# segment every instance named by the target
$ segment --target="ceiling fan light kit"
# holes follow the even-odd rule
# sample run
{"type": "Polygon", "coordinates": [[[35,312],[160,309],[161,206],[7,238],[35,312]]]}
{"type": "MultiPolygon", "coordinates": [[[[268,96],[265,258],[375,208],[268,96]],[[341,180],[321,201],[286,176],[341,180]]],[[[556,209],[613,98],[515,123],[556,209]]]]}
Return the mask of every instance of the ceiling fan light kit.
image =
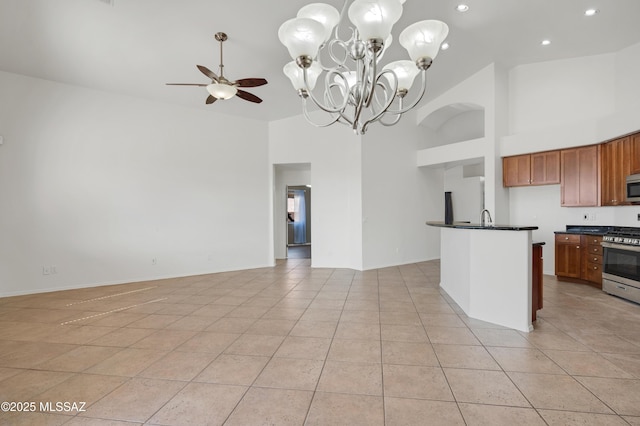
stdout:
{"type": "Polygon", "coordinates": [[[401,17],[405,0],[345,0],[341,13],[328,4],[315,3],[305,6],[298,12],[297,17],[284,22],[279,29],[278,35],[281,42],[286,46],[293,61],[284,66],[284,71],[302,100],[302,109],[307,120],[315,126],[324,127],[337,123],[351,126],[356,134],[364,134],[371,123],[378,122],[387,127],[396,124],[404,113],[414,108],[424,96],[426,89],[426,72],[439,52],[441,45],[448,35],[448,26],[443,22],[435,20],[424,20],[410,25],[399,35],[399,42],[407,50],[411,60],[396,61],[383,66],[380,61],[385,51],[392,43],[391,29],[401,17]],[[330,116],[326,123],[317,123],[310,118],[308,107],[308,101],[330,116]],[[405,98],[412,89],[413,83],[419,73],[422,77],[422,84],[413,101],[405,106],[405,98]],[[346,14],[352,25],[349,29],[350,37],[345,41],[338,36],[344,20],[346,14]],[[322,75],[325,86],[319,99],[313,92],[316,85],[322,75]],[[331,66],[321,63],[320,56],[331,59],[331,66]]]}
{"type": "Polygon", "coordinates": [[[225,100],[229,99],[237,95],[240,98],[255,103],[261,103],[262,99],[250,93],[237,88],[240,87],[257,87],[267,84],[267,80],[262,78],[247,78],[234,81],[230,81],[224,77],[223,50],[223,42],[227,40],[228,36],[223,32],[219,32],[215,34],[215,38],[220,44],[220,55],[219,76],[206,67],[198,64],[197,68],[206,76],[211,79],[211,84],[189,83],[167,83],[167,85],[192,86],[205,87],[209,95],[204,103],[211,104],[220,99],[225,100]]]}

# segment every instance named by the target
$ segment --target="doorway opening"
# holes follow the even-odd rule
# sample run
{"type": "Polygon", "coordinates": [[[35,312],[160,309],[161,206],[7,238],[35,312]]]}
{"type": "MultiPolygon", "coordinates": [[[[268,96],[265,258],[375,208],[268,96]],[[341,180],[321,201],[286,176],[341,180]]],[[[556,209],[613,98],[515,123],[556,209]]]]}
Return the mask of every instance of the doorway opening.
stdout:
{"type": "Polygon", "coordinates": [[[296,186],[287,186],[286,190],[287,232],[287,258],[311,258],[311,189],[310,185],[300,185],[296,186]]]}

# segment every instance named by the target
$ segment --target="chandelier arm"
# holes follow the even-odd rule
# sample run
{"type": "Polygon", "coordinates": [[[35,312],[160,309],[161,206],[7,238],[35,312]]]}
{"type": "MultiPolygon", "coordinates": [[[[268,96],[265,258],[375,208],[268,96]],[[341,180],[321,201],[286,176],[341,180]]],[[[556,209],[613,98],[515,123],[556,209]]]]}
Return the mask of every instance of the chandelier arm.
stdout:
{"type": "Polygon", "coordinates": [[[347,44],[341,40],[337,39],[332,39],[327,44],[323,44],[319,49],[326,49],[328,53],[330,59],[334,62],[335,66],[331,67],[325,66],[322,62],[319,53],[315,60],[320,66],[324,71],[331,71],[343,68],[346,68],[345,64],[348,58],[348,51],[347,44]],[[344,58],[338,58],[334,51],[334,45],[340,46],[344,51],[344,58]]]}
{"type": "MultiPolygon", "coordinates": [[[[379,120],[388,110],[391,105],[396,98],[395,94],[391,96],[387,100],[381,111],[374,115],[362,125],[361,134],[364,134],[369,124],[379,120]]],[[[378,81],[387,70],[385,70],[379,74],[375,81],[376,86],[378,83],[378,81]]],[[[397,92],[397,77],[395,81],[394,87],[397,92]]]]}
{"type": "Polygon", "coordinates": [[[317,123],[312,120],[309,114],[307,107],[307,103],[305,98],[302,99],[303,108],[302,106],[304,116],[307,121],[308,122],[316,127],[327,127],[337,122],[339,122],[340,117],[342,116],[338,114],[337,116],[331,116],[331,120],[329,122],[325,123],[317,123]]]}
{"type": "MultiPolygon", "coordinates": [[[[387,103],[389,94],[393,98],[395,97],[398,90],[398,79],[396,73],[389,69],[383,69],[380,73],[375,80],[375,85],[382,87],[385,94],[385,99],[384,103],[377,102],[381,107],[387,103]],[[381,78],[384,74],[389,74],[393,77],[393,81],[388,87],[385,83],[381,78]]],[[[375,101],[378,101],[377,96],[375,101]]]]}
{"type": "Polygon", "coordinates": [[[358,76],[356,85],[354,89],[356,96],[354,100],[354,106],[353,129],[357,131],[357,124],[362,113],[362,110],[365,105],[365,99],[368,95],[367,91],[368,73],[369,65],[362,60],[358,60],[356,74],[358,76]]]}
{"type": "MultiPolygon", "coordinates": [[[[346,106],[348,97],[345,97],[345,101],[343,103],[341,107],[335,107],[331,108],[321,104],[316,98],[309,87],[307,69],[303,67],[303,76],[306,89],[309,97],[313,102],[316,106],[324,111],[332,114],[334,113],[338,113],[343,110],[346,106]]],[[[345,82],[345,86],[348,87],[346,80],[340,73],[336,72],[330,72],[330,75],[334,73],[341,76],[345,82]]]]}
{"type": "MultiPolygon", "coordinates": [[[[328,53],[330,58],[336,65],[334,68],[326,67],[320,63],[321,67],[326,71],[341,69],[341,68],[348,69],[345,64],[349,58],[349,48],[348,46],[352,39],[353,41],[353,35],[350,40],[346,41],[346,42],[339,39],[334,39],[330,40],[326,47],[328,53]],[[343,58],[339,58],[335,53],[334,46],[338,45],[342,49],[344,53],[343,58]]],[[[321,55],[318,55],[318,62],[321,55]]]]}
{"type": "MultiPolygon", "coordinates": [[[[390,122],[384,122],[383,119],[387,115],[385,114],[380,118],[379,123],[381,124],[388,127],[392,126],[398,123],[400,120],[402,116],[401,114],[396,114],[394,119],[390,122]]],[[[399,97],[399,104],[400,108],[402,108],[403,102],[403,98],[399,97]]]]}
{"type": "MultiPolygon", "coordinates": [[[[347,100],[350,94],[348,90],[345,90],[344,85],[334,81],[333,83],[327,83],[326,89],[324,95],[325,95],[325,99],[334,109],[338,103],[334,100],[333,92],[330,90],[336,86],[347,100]]],[[[330,76],[334,74],[342,75],[338,71],[333,71],[327,75],[327,78],[330,82],[330,76]]],[[[345,106],[341,109],[344,110],[346,107],[347,102],[342,104],[345,106]]]]}
{"type": "Polygon", "coordinates": [[[396,115],[402,114],[412,109],[421,101],[424,96],[426,92],[427,79],[426,78],[426,70],[421,71],[422,75],[422,79],[421,90],[420,94],[414,102],[408,106],[403,109],[401,105],[399,110],[389,110],[388,113],[393,114],[398,114],[396,115]]]}
{"type": "MultiPolygon", "coordinates": [[[[371,109],[374,115],[378,113],[377,108],[378,106],[381,110],[388,101],[388,97],[390,90],[382,81],[378,81],[375,87],[381,87],[384,95],[384,99],[385,100],[381,101],[377,93],[374,96],[374,101],[376,101],[372,103],[371,109]]],[[[390,93],[395,93],[394,91],[390,93]]]]}
{"type": "MultiPolygon", "coordinates": [[[[366,106],[368,108],[370,107],[373,96],[374,88],[378,80],[382,74],[377,75],[377,59],[378,55],[376,51],[372,51],[373,57],[369,63],[369,70],[371,78],[371,87],[370,91],[367,95],[366,106]]],[[[366,88],[366,83],[365,86],[366,88]]]]}

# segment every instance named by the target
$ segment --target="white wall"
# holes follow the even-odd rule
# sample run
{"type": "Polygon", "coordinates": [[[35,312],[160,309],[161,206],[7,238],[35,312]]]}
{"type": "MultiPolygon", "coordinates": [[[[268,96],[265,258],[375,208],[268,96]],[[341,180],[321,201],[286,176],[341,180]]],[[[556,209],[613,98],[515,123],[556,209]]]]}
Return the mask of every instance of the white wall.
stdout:
{"type": "Polygon", "coordinates": [[[485,125],[484,120],[484,110],[472,110],[457,115],[444,123],[440,129],[440,134],[447,143],[453,143],[485,137],[484,136],[485,125]]]}
{"type": "Polygon", "coordinates": [[[362,221],[363,269],[370,269],[427,260],[439,257],[439,230],[425,225],[426,220],[436,220],[442,211],[437,208],[443,205],[443,192],[437,173],[420,172],[416,166],[417,145],[424,137],[421,127],[415,126],[415,115],[409,113],[394,127],[372,126],[369,132],[364,135],[362,145],[362,221]]]}
{"type": "Polygon", "coordinates": [[[453,220],[457,222],[460,221],[465,222],[480,223],[481,219],[480,214],[483,208],[483,195],[484,177],[477,176],[471,177],[464,177],[464,166],[456,166],[446,170],[444,177],[444,191],[448,191],[452,193],[453,220]]]}
{"type": "Polygon", "coordinates": [[[269,123],[269,165],[300,163],[309,163],[311,167],[311,183],[313,191],[311,218],[311,228],[313,245],[312,266],[362,269],[362,189],[361,166],[361,139],[345,126],[335,125],[325,128],[317,128],[306,122],[302,115],[269,123]]]}
{"type": "MultiPolygon", "coordinates": [[[[447,106],[471,104],[484,109],[484,137],[477,139],[454,143],[420,150],[417,158],[419,166],[429,166],[479,158],[483,160],[485,172],[485,206],[491,213],[495,223],[509,223],[508,194],[502,188],[500,153],[500,141],[506,127],[506,119],[500,115],[506,108],[506,73],[495,64],[491,64],[448,91],[422,107],[417,112],[418,123],[425,123],[431,114],[437,113],[447,106]]],[[[477,123],[470,122],[466,124],[477,126],[477,123]]]]}
{"type": "Polygon", "coordinates": [[[224,104],[213,105],[210,111],[177,107],[0,72],[0,132],[6,140],[0,149],[0,296],[59,289],[268,266],[274,262],[270,252],[269,195],[267,158],[267,124],[219,114],[215,110],[224,110],[224,104]],[[43,275],[43,266],[55,266],[56,274],[43,275]]]}
{"type": "Polygon", "coordinates": [[[509,133],[516,134],[560,126],[576,121],[587,121],[613,114],[615,106],[615,81],[614,77],[615,63],[615,54],[608,54],[523,65],[510,70],[509,95],[510,112],[509,133]]]}

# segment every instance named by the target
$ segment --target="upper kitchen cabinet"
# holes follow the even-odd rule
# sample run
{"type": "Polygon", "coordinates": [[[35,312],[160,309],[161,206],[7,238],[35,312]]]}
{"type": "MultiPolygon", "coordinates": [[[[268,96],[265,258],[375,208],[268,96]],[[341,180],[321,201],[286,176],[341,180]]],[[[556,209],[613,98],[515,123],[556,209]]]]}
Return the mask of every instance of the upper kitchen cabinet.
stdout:
{"type": "Polygon", "coordinates": [[[536,185],[556,184],[560,183],[560,151],[549,151],[544,152],[507,157],[503,157],[503,185],[506,187],[536,185]]]}
{"type": "Polygon", "coordinates": [[[601,153],[601,168],[602,172],[601,185],[601,205],[606,206],[613,206],[630,204],[626,200],[626,177],[633,172],[633,167],[634,151],[632,143],[632,136],[615,140],[602,144],[601,153]]]}
{"type": "Polygon", "coordinates": [[[524,155],[512,156],[503,158],[503,185],[506,187],[530,185],[531,179],[531,154],[526,154],[524,155]]]}
{"type": "Polygon", "coordinates": [[[582,147],[562,150],[560,154],[561,170],[561,206],[598,206],[600,203],[600,145],[593,145],[582,147]]]}
{"type": "Polygon", "coordinates": [[[630,142],[632,154],[631,171],[633,174],[640,173],[640,132],[630,136],[630,142]]]}
{"type": "Polygon", "coordinates": [[[560,184],[560,151],[551,151],[531,154],[531,185],[560,184]]]}

